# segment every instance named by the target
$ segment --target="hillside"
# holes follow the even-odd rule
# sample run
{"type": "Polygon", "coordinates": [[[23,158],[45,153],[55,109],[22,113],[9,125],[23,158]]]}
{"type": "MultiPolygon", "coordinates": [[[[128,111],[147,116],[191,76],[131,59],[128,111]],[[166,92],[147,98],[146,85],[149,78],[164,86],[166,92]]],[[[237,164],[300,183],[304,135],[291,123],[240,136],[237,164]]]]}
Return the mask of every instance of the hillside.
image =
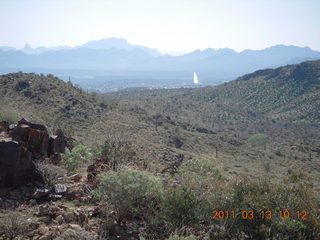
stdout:
{"type": "MultiPolygon", "coordinates": [[[[207,104],[224,106],[228,109],[239,114],[243,113],[248,118],[267,118],[275,120],[298,121],[298,120],[307,121],[318,123],[320,120],[319,110],[320,98],[320,60],[305,62],[298,64],[272,69],[259,70],[253,73],[244,75],[233,81],[214,87],[191,89],[159,90],[135,91],[120,91],[116,93],[107,94],[110,98],[129,99],[154,99],[156,100],[165,98],[177,100],[181,104],[189,104],[190,101],[207,104]]],[[[182,111],[189,107],[181,107],[182,111]]],[[[200,111],[202,114],[206,111],[200,111]]]]}
{"type": "MultiPolygon", "coordinates": [[[[0,189],[0,237],[12,235],[29,235],[57,240],[78,239],[128,239],[173,240],[173,235],[194,236],[186,239],[319,239],[320,207],[319,202],[320,182],[319,71],[320,60],[272,69],[261,70],[241,77],[236,80],[216,87],[122,91],[104,96],[88,93],[51,75],[43,75],[20,73],[7,74],[0,77],[0,119],[13,123],[23,117],[37,123],[45,123],[53,134],[57,128],[62,128],[66,135],[77,140],[74,149],[63,154],[59,166],[47,165],[46,158],[39,166],[55,177],[48,180],[46,188],[59,192],[54,186],[58,183],[66,186],[66,192],[55,202],[25,197],[25,189],[0,189]],[[272,218],[245,219],[245,213],[263,214],[267,211],[274,213],[272,218]],[[234,213],[236,217],[225,218],[212,216],[215,212],[234,213]],[[287,211],[292,215],[290,219],[279,216],[280,211],[287,211]],[[24,217],[29,229],[22,232],[24,217]],[[304,212],[307,218],[302,218],[299,211],[304,212]],[[17,226],[20,231],[11,232],[17,226]]],[[[41,189],[36,189],[37,196],[42,196],[41,189]]]]}
{"type": "Polygon", "coordinates": [[[62,128],[71,133],[77,128],[87,128],[94,122],[99,120],[104,112],[110,108],[104,99],[99,98],[94,94],[88,94],[79,88],[75,87],[70,83],[66,83],[52,75],[38,75],[32,73],[28,74],[20,72],[0,76],[1,114],[10,114],[15,118],[12,122],[22,116],[39,121],[43,123],[48,123],[49,128],[62,128]]]}
{"type": "Polygon", "coordinates": [[[172,122],[179,130],[176,134],[185,143],[180,149],[190,152],[198,152],[215,154],[215,147],[227,155],[223,163],[232,168],[243,163],[245,167],[236,167],[236,171],[251,173],[254,175],[262,159],[268,159],[276,169],[273,170],[281,176],[290,166],[298,168],[306,168],[305,159],[311,160],[308,169],[317,176],[320,166],[318,161],[320,148],[319,115],[320,98],[319,83],[319,71],[320,61],[311,61],[295,65],[290,65],[274,69],[261,70],[241,77],[234,81],[213,87],[190,89],[124,91],[105,95],[111,99],[119,99],[119,105],[124,107],[124,112],[140,112],[141,118],[145,117],[150,123],[155,122],[149,116],[158,116],[164,128],[170,129],[168,122],[172,122]],[[267,151],[251,147],[248,143],[248,138],[257,133],[265,133],[270,139],[269,147],[267,151]],[[229,163],[225,160],[230,159],[229,163]]]}
{"type": "Polygon", "coordinates": [[[222,85],[212,91],[211,93],[207,92],[203,94],[210,101],[224,101],[226,104],[236,106],[261,116],[277,120],[283,119],[293,121],[300,120],[304,121],[307,120],[319,123],[320,119],[319,104],[320,106],[320,60],[316,61],[312,61],[294,65],[290,65],[274,69],[269,69],[257,71],[239,78],[235,81],[222,85]]]}

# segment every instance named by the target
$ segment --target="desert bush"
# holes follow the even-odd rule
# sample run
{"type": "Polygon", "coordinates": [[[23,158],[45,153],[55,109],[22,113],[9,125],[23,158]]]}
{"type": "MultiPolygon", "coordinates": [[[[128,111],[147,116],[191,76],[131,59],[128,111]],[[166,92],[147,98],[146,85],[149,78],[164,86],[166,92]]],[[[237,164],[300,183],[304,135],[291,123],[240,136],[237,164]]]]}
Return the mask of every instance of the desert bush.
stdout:
{"type": "Polygon", "coordinates": [[[220,170],[216,166],[212,159],[205,158],[203,159],[193,159],[182,165],[179,169],[175,177],[181,185],[185,187],[194,193],[204,209],[199,209],[199,213],[202,212],[204,220],[210,211],[210,209],[216,205],[220,206],[219,199],[225,195],[221,194],[226,191],[225,181],[220,170]]]}
{"type": "Polygon", "coordinates": [[[96,235],[84,230],[78,231],[68,230],[65,232],[60,236],[54,239],[55,240],[96,240],[99,238],[96,235]]]}
{"type": "Polygon", "coordinates": [[[153,215],[156,206],[161,200],[163,192],[163,186],[161,180],[150,173],[144,171],[134,170],[120,170],[116,172],[112,171],[105,172],[99,175],[100,180],[100,184],[95,191],[95,196],[101,199],[103,199],[114,205],[119,218],[138,216],[145,217],[149,215],[153,215]]]}
{"type": "Polygon", "coordinates": [[[229,220],[233,222],[229,226],[232,232],[243,231],[255,239],[314,239],[320,232],[319,224],[320,212],[320,204],[314,191],[308,185],[302,184],[284,184],[274,183],[269,179],[254,179],[243,178],[234,182],[231,193],[226,200],[225,206],[228,206],[230,210],[234,210],[239,213],[245,210],[250,210],[258,214],[262,211],[272,211],[272,219],[259,219],[245,220],[238,218],[229,220]],[[297,217],[296,211],[305,211],[309,213],[308,218],[304,219],[297,217]],[[287,211],[291,214],[291,218],[286,219],[280,216],[280,211],[287,211]]]}
{"type": "Polygon", "coordinates": [[[266,146],[269,141],[269,139],[267,135],[260,133],[253,135],[249,137],[248,141],[252,146],[257,147],[266,147],[266,146]]]}
{"type": "Polygon", "coordinates": [[[0,122],[3,121],[5,121],[9,123],[10,124],[17,124],[18,121],[22,118],[20,114],[19,115],[18,111],[12,110],[3,110],[1,106],[0,111],[0,122]]]}
{"type": "Polygon", "coordinates": [[[91,160],[93,156],[90,150],[90,148],[80,144],[77,144],[71,151],[67,149],[65,154],[62,154],[62,156],[61,165],[69,172],[75,172],[82,164],[87,162],[91,160]]]}
{"type": "Polygon", "coordinates": [[[264,171],[267,173],[269,173],[271,170],[271,164],[270,160],[264,160],[262,163],[264,171]]]}
{"type": "Polygon", "coordinates": [[[64,177],[66,175],[67,171],[59,166],[57,166],[52,164],[48,164],[39,162],[36,163],[36,167],[40,172],[42,176],[43,176],[46,183],[46,184],[51,185],[55,184],[56,183],[58,178],[60,177],[64,177]]]}
{"type": "Polygon", "coordinates": [[[184,187],[180,187],[176,189],[170,189],[166,191],[162,202],[161,202],[159,211],[157,213],[157,220],[163,224],[166,228],[168,232],[178,229],[184,226],[192,226],[198,222],[202,219],[202,214],[200,214],[201,210],[201,204],[198,200],[196,195],[189,189],[184,187]]]}
{"type": "Polygon", "coordinates": [[[275,153],[275,155],[280,156],[278,157],[283,157],[284,155],[284,153],[280,150],[276,150],[275,153]]]}
{"type": "Polygon", "coordinates": [[[1,219],[0,220],[0,238],[2,234],[5,238],[6,239],[11,240],[16,239],[16,237],[22,234],[26,231],[27,227],[27,222],[21,218],[21,216],[17,214],[9,214],[11,215],[7,215],[1,219]]]}
{"type": "Polygon", "coordinates": [[[304,180],[308,178],[308,174],[301,170],[300,171],[296,170],[290,170],[290,173],[288,170],[289,175],[287,180],[286,178],[286,182],[291,183],[296,183],[302,180],[304,180]]]}
{"type": "Polygon", "coordinates": [[[110,134],[106,139],[100,150],[100,156],[108,158],[110,165],[111,169],[116,170],[123,164],[134,161],[136,157],[136,153],[130,141],[128,141],[126,136],[120,132],[121,133],[114,134],[110,134]]]}

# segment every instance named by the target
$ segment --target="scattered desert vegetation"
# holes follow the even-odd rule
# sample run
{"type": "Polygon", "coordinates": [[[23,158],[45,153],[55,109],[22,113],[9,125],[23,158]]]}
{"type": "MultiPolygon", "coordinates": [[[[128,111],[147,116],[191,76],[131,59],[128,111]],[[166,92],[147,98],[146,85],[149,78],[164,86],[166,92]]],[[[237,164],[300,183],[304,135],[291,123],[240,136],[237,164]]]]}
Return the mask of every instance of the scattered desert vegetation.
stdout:
{"type": "Polygon", "coordinates": [[[7,138],[3,130],[25,117],[35,122],[47,124],[50,134],[60,128],[72,143],[65,151],[56,165],[48,158],[33,160],[44,179],[43,187],[39,182],[14,189],[0,189],[0,239],[108,239],[182,240],[231,239],[320,239],[320,165],[319,68],[319,60],[270,70],[261,70],[220,86],[193,89],[149,90],[124,91],[103,96],[86,92],[52,76],[18,73],[0,76],[0,122],[1,138],[7,138]],[[52,201],[42,197],[50,191],[52,201]],[[29,194],[30,189],[37,192],[29,194]]]}

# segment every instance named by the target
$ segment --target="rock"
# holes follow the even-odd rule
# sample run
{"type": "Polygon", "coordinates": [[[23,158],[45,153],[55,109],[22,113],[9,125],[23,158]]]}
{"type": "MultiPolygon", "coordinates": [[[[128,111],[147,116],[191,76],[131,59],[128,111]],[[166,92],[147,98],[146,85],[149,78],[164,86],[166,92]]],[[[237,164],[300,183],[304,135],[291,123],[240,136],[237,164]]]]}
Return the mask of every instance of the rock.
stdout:
{"type": "Polygon", "coordinates": [[[69,223],[75,221],[75,216],[73,212],[67,212],[63,213],[63,215],[65,222],[69,223]]]}
{"type": "Polygon", "coordinates": [[[54,220],[58,221],[56,222],[61,225],[62,223],[63,225],[64,219],[62,215],[60,215],[54,220]]]}
{"type": "Polygon", "coordinates": [[[51,207],[47,204],[44,205],[39,207],[39,211],[37,215],[40,217],[44,216],[48,216],[52,218],[55,218],[57,214],[57,213],[59,210],[59,208],[53,207],[51,207]]]}
{"type": "Polygon", "coordinates": [[[42,216],[44,217],[40,217],[39,220],[39,221],[44,223],[47,224],[51,224],[52,220],[53,219],[49,216],[42,216]]]}
{"type": "Polygon", "coordinates": [[[98,184],[97,175],[101,173],[112,169],[110,167],[109,161],[107,158],[101,157],[103,158],[96,159],[93,164],[88,166],[87,171],[87,179],[90,184],[94,187],[96,187],[98,184]]]}
{"type": "Polygon", "coordinates": [[[88,224],[88,217],[83,211],[79,210],[78,211],[74,211],[74,213],[75,219],[78,224],[83,227],[84,226],[88,224]]]}
{"type": "Polygon", "coordinates": [[[80,225],[76,224],[69,224],[69,227],[74,230],[81,231],[82,229],[80,225]]]}
{"type": "Polygon", "coordinates": [[[49,158],[49,163],[56,165],[58,165],[61,161],[62,159],[60,153],[54,153],[50,155],[49,158]]]}
{"type": "Polygon", "coordinates": [[[68,177],[68,179],[72,180],[70,181],[79,182],[82,178],[82,176],[78,174],[74,174],[74,175],[68,177]]]}
{"type": "Polygon", "coordinates": [[[49,197],[49,199],[54,200],[58,200],[62,198],[63,198],[63,196],[58,194],[50,194],[49,197]]]}
{"type": "Polygon", "coordinates": [[[28,137],[28,146],[30,150],[33,154],[34,158],[39,159],[39,158],[47,156],[48,145],[49,141],[49,136],[47,132],[34,129],[30,129],[28,137]]]}
{"type": "MultiPolygon", "coordinates": [[[[21,119],[18,123],[18,125],[10,125],[9,127],[7,122],[0,122],[0,187],[16,187],[25,185],[31,182],[37,182],[44,183],[44,180],[37,170],[33,161],[52,156],[52,161],[56,164],[60,162],[61,158],[60,153],[65,152],[66,138],[61,130],[58,130],[55,137],[49,139],[48,131],[44,125],[32,123],[25,119],[21,119]]],[[[44,194],[48,193],[42,192],[37,192],[38,195],[44,194]]]]}
{"type": "Polygon", "coordinates": [[[26,182],[34,180],[40,177],[36,173],[35,165],[32,160],[32,155],[25,146],[15,141],[9,140],[0,140],[0,187],[15,187],[20,185],[24,185],[26,182]]]}
{"type": "Polygon", "coordinates": [[[10,124],[9,127],[9,131],[13,130],[17,125],[15,124],[10,124]]]}
{"type": "Polygon", "coordinates": [[[86,196],[86,185],[84,184],[78,184],[76,185],[71,185],[66,194],[65,192],[65,198],[69,200],[80,200],[85,194],[86,196]]]}
{"type": "MultiPolygon", "coordinates": [[[[48,149],[48,156],[51,156],[56,154],[57,153],[64,153],[65,151],[66,144],[67,142],[66,138],[63,133],[62,130],[58,129],[56,132],[56,135],[51,136],[49,140],[48,149]]],[[[54,158],[57,160],[57,157],[54,158]]]]}
{"type": "Polygon", "coordinates": [[[40,225],[39,223],[35,221],[30,218],[27,219],[27,225],[28,223],[27,228],[28,232],[31,231],[38,229],[40,225]]]}
{"type": "Polygon", "coordinates": [[[29,204],[31,206],[35,206],[37,203],[38,202],[34,199],[30,199],[29,204]]]}
{"type": "Polygon", "coordinates": [[[39,240],[52,240],[52,235],[51,234],[47,234],[45,235],[40,237],[39,240]]]}
{"type": "Polygon", "coordinates": [[[176,136],[171,136],[169,140],[169,144],[173,145],[177,148],[181,148],[184,143],[176,136]]]}
{"type": "Polygon", "coordinates": [[[19,125],[15,127],[10,131],[10,137],[15,141],[21,141],[26,142],[28,141],[28,137],[30,129],[31,128],[27,125],[19,125]]]}
{"type": "Polygon", "coordinates": [[[28,149],[32,152],[34,157],[37,158],[37,159],[47,155],[48,146],[49,140],[49,136],[46,127],[42,125],[38,124],[34,124],[24,119],[23,119],[19,121],[17,126],[10,132],[10,135],[14,141],[21,141],[25,142],[28,147],[28,149]]]}
{"type": "Polygon", "coordinates": [[[47,130],[45,126],[40,124],[36,124],[32,123],[27,120],[23,118],[19,121],[18,120],[18,125],[26,125],[30,126],[30,128],[37,130],[43,131],[47,132],[47,130]]]}
{"type": "Polygon", "coordinates": [[[57,194],[63,194],[67,192],[67,186],[63,184],[55,184],[54,187],[54,192],[57,194]]]}
{"type": "Polygon", "coordinates": [[[46,198],[50,196],[49,195],[53,192],[53,188],[51,187],[43,187],[45,188],[40,188],[36,189],[33,195],[33,198],[36,199],[46,198]]]}
{"type": "Polygon", "coordinates": [[[5,137],[8,133],[9,127],[9,123],[5,121],[1,121],[0,124],[0,134],[4,134],[1,136],[5,137]]]}

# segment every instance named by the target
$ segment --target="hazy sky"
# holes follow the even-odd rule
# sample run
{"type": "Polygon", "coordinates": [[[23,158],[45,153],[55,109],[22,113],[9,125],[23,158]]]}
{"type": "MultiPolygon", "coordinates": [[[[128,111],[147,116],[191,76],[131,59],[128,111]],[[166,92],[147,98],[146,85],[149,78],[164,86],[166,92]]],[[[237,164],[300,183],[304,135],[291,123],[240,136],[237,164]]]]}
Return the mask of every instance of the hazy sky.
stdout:
{"type": "Polygon", "coordinates": [[[26,43],[30,43],[32,47],[67,45],[72,46],[79,45],[91,40],[113,37],[126,38],[130,44],[143,45],[167,52],[187,52],[197,49],[229,47],[239,51],[246,49],[261,49],[277,44],[307,46],[320,51],[320,0],[0,0],[0,46],[4,45],[22,48],[26,43]]]}

